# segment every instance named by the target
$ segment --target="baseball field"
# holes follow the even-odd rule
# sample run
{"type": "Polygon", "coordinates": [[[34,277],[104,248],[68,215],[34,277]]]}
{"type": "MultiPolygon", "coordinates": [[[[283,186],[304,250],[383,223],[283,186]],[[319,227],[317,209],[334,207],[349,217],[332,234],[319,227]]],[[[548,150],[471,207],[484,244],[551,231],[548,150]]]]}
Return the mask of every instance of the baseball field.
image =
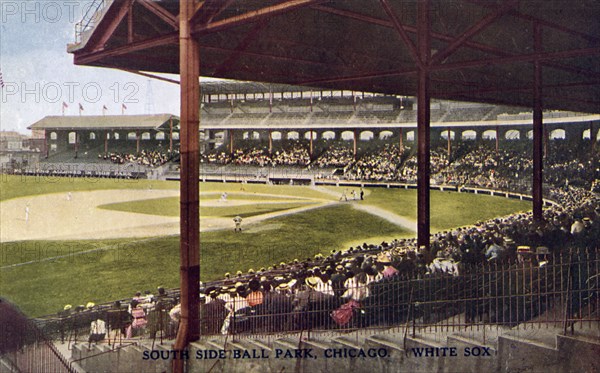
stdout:
{"type": "MultiPolygon", "coordinates": [[[[0,174],[0,294],[14,302],[30,317],[56,313],[66,304],[100,303],[131,296],[137,291],[155,290],[157,286],[179,287],[179,183],[171,181],[9,176],[0,174]]],[[[303,259],[360,244],[415,236],[416,218],[416,192],[412,190],[379,188],[365,188],[365,200],[354,199],[351,186],[347,188],[221,183],[200,183],[200,221],[201,279],[207,281],[222,278],[225,272],[247,271],[297,259],[303,259]],[[234,232],[233,217],[242,216],[242,232],[234,232]],[[339,200],[345,189],[348,200],[339,200]]],[[[529,202],[482,195],[431,191],[431,223],[433,232],[471,224],[478,221],[530,209],[529,202]]]]}

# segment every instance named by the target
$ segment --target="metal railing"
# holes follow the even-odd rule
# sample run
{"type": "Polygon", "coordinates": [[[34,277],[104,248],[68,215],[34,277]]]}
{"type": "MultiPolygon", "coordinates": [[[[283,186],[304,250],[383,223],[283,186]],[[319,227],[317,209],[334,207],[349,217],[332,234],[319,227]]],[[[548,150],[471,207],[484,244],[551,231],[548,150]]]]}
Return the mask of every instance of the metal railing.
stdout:
{"type": "MultiPolygon", "coordinates": [[[[551,327],[563,329],[566,333],[577,325],[600,323],[600,251],[596,248],[587,250],[571,250],[554,256],[534,255],[502,263],[482,263],[466,267],[458,267],[459,271],[428,273],[424,268],[409,262],[395,263],[401,273],[391,277],[360,277],[340,282],[335,277],[314,289],[307,286],[301,275],[291,289],[261,291],[261,301],[251,307],[240,297],[219,297],[201,305],[200,326],[202,336],[228,335],[241,337],[334,331],[369,333],[380,330],[413,334],[416,328],[426,332],[474,330],[486,325],[501,327],[551,327]]],[[[99,310],[91,318],[88,311],[46,323],[47,332],[59,332],[71,341],[87,340],[90,320],[104,317],[110,326],[111,322],[107,312],[99,310]]],[[[177,325],[166,313],[157,316],[155,309],[147,312],[148,326],[137,331],[138,337],[169,339],[174,338],[177,325]]],[[[131,322],[125,310],[121,329],[131,322]]],[[[232,283],[220,285],[232,288],[232,283]]],[[[110,338],[117,342],[114,332],[110,338]]]]}
{"type": "Polygon", "coordinates": [[[0,357],[4,361],[16,372],[39,373],[53,372],[54,373],[76,373],[76,371],[66,357],[53,345],[52,341],[49,340],[34,327],[32,327],[27,336],[27,340],[19,350],[6,353],[0,357]]]}
{"type": "Polygon", "coordinates": [[[82,42],[82,36],[85,32],[94,28],[99,17],[100,12],[105,6],[107,1],[103,0],[93,0],[93,2],[89,4],[89,6],[81,21],[77,22],[75,26],[75,43],[78,44],[82,42]]]}
{"type": "Polygon", "coordinates": [[[479,328],[484,325],[533,327],[552,326],[564,329],[565,333],[576,324],[600,323],[600,262],[598,249],[584,251],[575,251],[540,260],[534,258],[512,263],[485,263],[462,269],[459,275],[443,273],[428,274],[417,269],[367,284],[359,282],[355,287],[333,289],[333,294],[324,294],[301,286],[292,293],[283,294],[276,291],[265,293],[263,303],[257,306],[244,308],[234,313],[227,313],[228,305],[223,308],[205,305],[201,327],[203,335],[223,334],[223,323],[230,323],[226,333],[238,336],[249,336],[276,333],[318,332],[331,330],[346,331],[385,329],[400,331],[408,325],[426,331],[452,331],[471,328],[479,328]]]}

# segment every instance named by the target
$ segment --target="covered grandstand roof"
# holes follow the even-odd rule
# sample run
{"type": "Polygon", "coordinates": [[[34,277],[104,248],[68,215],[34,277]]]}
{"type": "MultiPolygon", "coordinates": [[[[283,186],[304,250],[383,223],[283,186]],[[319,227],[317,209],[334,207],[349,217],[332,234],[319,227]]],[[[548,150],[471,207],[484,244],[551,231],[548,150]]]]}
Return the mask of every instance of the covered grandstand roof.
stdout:
{"type": "Polygon", "coordinates": [[[58,130],[79,129],[110,129],[114,130],[123,129],[158,129],[167,124],[170,120],[179,121],[179,117],[171,114],[154,114],[152,115],[116,115],[94,116],[47,116],[27,128],[31,130],[42,129],[54,129],[58,130]]]}
{"type": "MultiPolygon", "coordinates": [[[[402,95],[416,95],[418,71],[425,66],[430,73],[432,98],[482,102],[531,107],[533,99],[534,64],[541,64],[543,108],[548,109],[600,113],[600,24],[600,3],[596,0],[457,0],[403,1],[323,0],[240,0],[228,1],[208,0],[199,3],[192,19],[193,34],[200,44],[200,75],[248,81],[267,81],[275,83],[402,95]],[[417,4],[428,3],[426,15],[431,25],[427,33],[430,56],[423,60],[417,37],[422,26],[418,19],[417,4]]],[[[168,73],[179,73],[179,0],[155,1],[105,1],[99,16],[83,25],[78,41],[69,47],[76,64],[168,73]]]]}

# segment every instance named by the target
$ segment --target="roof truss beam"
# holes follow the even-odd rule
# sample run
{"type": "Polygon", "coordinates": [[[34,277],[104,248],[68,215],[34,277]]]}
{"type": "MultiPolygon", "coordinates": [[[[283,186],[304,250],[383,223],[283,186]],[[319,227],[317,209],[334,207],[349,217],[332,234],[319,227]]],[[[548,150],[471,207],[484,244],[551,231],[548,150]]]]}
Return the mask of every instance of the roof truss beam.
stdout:
{"type": "MultiPolygon", "coordinates": [[[[527,21],[531,21],[539,24],[546,27],[552,28],[565,33],[575,36],[583,38],[589,41],[600,42],[600,38],[568,28],[558,24],[541,19],[540,18],[525,14],[524,14],[514,9],[510,11],[510,14],[516,17],[527,21]]],[[[487,1],[479,0],[466,0],[471,3],[487,7],[494,7],[494,5],[487,1]]]]}
{"type": "Polygon", "coordinates": [[[178,32],[151,38],[125,45],[108,50],[95,52],[80,56],[75,55],[75,63],[79,65],[86,64],[91,64],[101,59],[105,58],[118,56],[142,50],[171,44],[173,45],[177,45],[178,39],[178,32]]]}
{"type": "Polygon", "coordinates": [[[98,40],[93,44],[91,50],[94,51],[103,50],[105,46],[108,41],[112,36],[127,14],[128,14],[132,7],[133,0],[128,0],[123,2],[118,10],[117,14],[112,18],[108,18],[108,23],[105,27],[105,29],[98,40]]]}
{"type": "Polygon", "coordinates": [[[515,63],[534,62],[538,61],[541,62],[570,58],[593,56],[600,54],[600,47],[590,48],[578,49],[555,52],[541,52],[528,54],[516,55],[505,57],[498,57],[487,59],[465,61],[454,63],[431,66],[432,71],[444,71],[487,66],[492,65],[498,65],[515,63]]]}
{"type": "Polygon", "coordinates": [[[406,46],[414,62],[421,68],[423,67],[423,62],[419,56],[418,52],[416,47],[408,35],[405,29],[391,7],[387,0],[380,0],[381,4],[391,21],[394,28],[397,32],[406,46]]]}
{"type": "MultiPolygon", "coordinates": [[[[393,22],[350,11],[333,8],[322,5],[316,5],[311,7],[313,9],[347,18],[358,20],[364,22],[389,28],[394,28],[393,22]]],[[[467,40],[464,45],[476,50],[500,56],[509,56],[510,53],[491,46],[467,40]]],[[[449,42],[453,41],[455,37],[431,31],[430,34],[433,39],[449,42]]],[[[403,24],[402,27],[408,32],[415,34],[417,33],[417,27],[403,24]]]]}
{"type": "Polygon", "coordinates": [[[190,24],[208,24],[233,2],[231,0],[207,0],[197,3],[194,13],[190,19],[190,24]]]}
{"type": "Polygon", "coordinates": [[[156,2],[148,0],[136,0],[138,4],[139,4],[157,16],[166,23],[170,25],[174,30],[179,30],[179,24],[176,16],[175,16],[159,5],[156,2]]]}
{"type": "Polygon", "coordinates": [[[282,3],[266,7],[248,12],[235,16],[203,25],[197,25],[193,27],[193,33],[198,35],[222,31],[251,22],[256,22],[266,18],[268,18],[283,14],[305,7],[325,2],[330,0],[289,0],[282,3]]]}
{"type": "Polygon", "coordinates": [[[240,55],[246,50],[253,41],[255,41],[258,36],[268,23],[268,19],[263,19],[255,25],[252,29],[237,46],[233,52],[219,67],[215,72],[215,75],[220,75],[227,71],[229,71],[238,59],[240,55]]]}
{"type": "Polygon", "coordinates": [[[432,57],[431,64],[438,64],[448,57],[458,49],[465,45],[465,42],[474,36],[479,33],[498,19],[513,9],[519,4],[520,0],[513,0],[506,3],[502,6],[496,9],[471,27],[452,41],[450,43],[446,48],[438,52],[432,57]]]}

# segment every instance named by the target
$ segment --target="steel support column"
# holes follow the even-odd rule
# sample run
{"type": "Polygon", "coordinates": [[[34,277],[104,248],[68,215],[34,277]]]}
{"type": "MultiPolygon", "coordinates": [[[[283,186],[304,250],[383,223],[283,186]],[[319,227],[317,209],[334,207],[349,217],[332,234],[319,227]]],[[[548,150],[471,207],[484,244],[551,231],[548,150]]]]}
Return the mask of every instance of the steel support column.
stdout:
{"type": "MultiPolygon", "coordinates": [[[[45,154],[45,158],[47,158],[49,157],[49,153],[48,138],[49,134],[47,130],[45,128],[44,130],[44,147],[43,151],[45,154]]],[[[591,126],[590,128],[590,134],[592,133],[591,126]]],[[[593,151],[593,148],[592,149],[593,151]]]]}
{"type": "Polygon", "coordinates": [[[452,150],[451,145],[451,131],[449,126],[447,129],[447,149],[448,165],[450,162],[451,154],[452,150]]]}
{"type": "Polygon", "coordinates": [[[268,132],[269,149],[269,154],[272,154],[272,148],[273,142],[272,135],[272,131],[270,128],[268,132]]]}
{"type": "Polygon", "coordinates": [[[108,154],[108,143],[109,131],[105,131],[104,136],[104,155],[107,156],[108,154]]]}
{"type": "Polygon", "coordinates": [[[499,126],[497,125],[495,129],[496,133],[495,145],[496,155],[497,157],[499,154],[499,136],[500,138],[499,126]]]}
{"type": "Polygon", "coordinates": [[[234,137],[234,133],[233,129],[231,129],[228,131],[229,137],[229,146],[230,154],[233,154],[234,150],[234,140],[233,135],[234,137]]]}
{"type": "Polygon", "coordinates": [[[78,132],[75,132],[75,142],[74,147],[75,153],[74,158],[77,158],[78,156],[79,141],[79,137],[80,137],[78,132]]]}
{"type": "MultiPolygon", "coordinates": [[[[181,351],[187,348],[189,342],[199,339],[199,281],[200,277],[199,252],[199,145],[198,141],[200,96],[199,75],[199,47],[197,41],[191,37],[191,25],[189,21],[194,12],[196,5],[196,1],[180,0],[180,32],[179,36],[180,52],[180,94],[181,98],[180,115],[180,227],[180,276],[181,298],[181,314],[180,323],[174,350],[181,351]]],[[[184,372],[184,359],[173,359],[173,372],[184,372]]]]}
{"type": "Polygon", "coordinates": [[[136,153],[138,153],[139,155],[140,149],[140,135],[139,130],[136,130],[136,153]]]}
{"type": "Polygon", "coordinates": [[[596,169],[597,165],[596,167],[597,158],[595,154],[596,150],[596,136],[594,136],[594,128],[593,123],[594,122],[590,121],[589,128],[590,132],[591,152],[591,170],[593,177],[597,177],[596,169]]]}
{"type": "Polygon", "coordinates": [[[312,160],[313,152],[313,131],[311,128],[310,131],[309,154],[309,155],[312,160]]]}
{"type": "Polygon", "coordinates": [[[593,121],[590,121],[589,124],[590,137],[591,149],[590,148],[592,157],[592,160],[594,156],[595,144],[596,140],[594,136],[594,134],[593,121]]]}
{"type": "Polygon", "coordinates": [[[428,63],[430,58],[430,29],[429,0],[419,0],[417,3],[417,40],[419,57],[422,62],[418,75],[417,108],[417,136],[418,146],[417,157],[418,161],[417,180],[418,197],[417,200],[418,205],[417,228],[417,242],[419,246],[424,246],[429,250],[430,240],[430,197],[429,193],[430,181],[430,94],[429,90],[430,82],[430,75],[428,63]]]}
{"type": "Polygon", "coordinates": [[[399,128],[399,145],[401,152],[403,148],[403,129],[401,128],[399,128]]]}
{"type": "Polygon", "coordinates": [[[169,127],[170,131],[169,138],[169,151],[172,155],[173,149],[173,120],[171,117],[169,120],[169,127]]]}
{"type": "Polygon", "coordinates": [[[353,155],[355,160],[356,160],[357,152],[357,131],[356,128],[353,132],[353,155]]]}
{"type": "MultiPolygon", "coordinates": [[[[534,99],[533,106],[533,189],[532,193],[533,197],[533,216],[536,221],[541,221],[543,217],[542,212],[543,200],[542,191],[543,175],[542,171],[543,165],[543,137],[544,135],[542,113],[542,82],[541,61],[534,61],[534,76],[533,93],[534,99]]],[[[541,31],[540,27],[537,23],[534,27],[534,44],[537,53],[541,48],[541,31]]]]}

